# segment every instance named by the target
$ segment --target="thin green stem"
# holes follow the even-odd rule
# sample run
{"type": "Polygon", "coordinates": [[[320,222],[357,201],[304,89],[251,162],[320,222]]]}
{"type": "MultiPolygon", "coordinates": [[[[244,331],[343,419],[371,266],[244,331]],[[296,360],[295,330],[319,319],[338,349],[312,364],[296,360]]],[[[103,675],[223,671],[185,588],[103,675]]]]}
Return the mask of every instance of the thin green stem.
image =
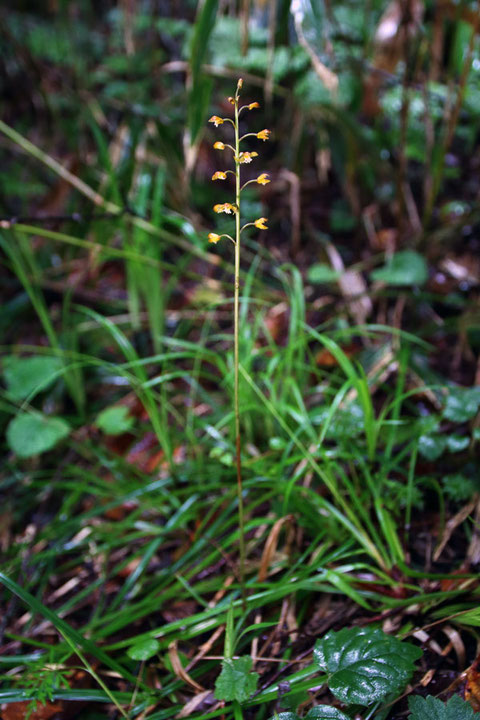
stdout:
{"type": "Polygon", "coordinates": [[[245,581],[245,557],[244,516],[243,493],[241,469],[241,445],[239,399],[239,300],[240,278],[240,235],[241,231],[240,218],[241,209],[240,204],[240,176],[239,149],[240,144],[239,131],[238,88],[235,97],[235,146],[236,202],[237,212],[235,213],[236,225],[235,260],[234,299],[234,405],[235,427],[236,463],[238,508],[240,567],[240,582],[244,607],[246,602],[245,581]]]}

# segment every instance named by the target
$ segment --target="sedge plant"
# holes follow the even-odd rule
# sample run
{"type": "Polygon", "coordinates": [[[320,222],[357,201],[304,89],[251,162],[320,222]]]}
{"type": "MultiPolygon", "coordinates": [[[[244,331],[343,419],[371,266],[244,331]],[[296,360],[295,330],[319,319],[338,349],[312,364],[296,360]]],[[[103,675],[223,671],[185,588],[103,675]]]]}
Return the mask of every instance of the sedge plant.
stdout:
{"type": "Polygon", "coordinates": [[[225,233],[219,234],[212,232],[207,235],[210,243],[218,243],[223,237],[231,241],[235,248],[234,279],[234,409],[235,431],[235,448],[238,506],[240,568],[239,573],[243,596],[245,600],[245,557],[244,514],[242,479],[239,395],[239,304],[240,282],[241,236],[245,229],[252,226],[262,230],[267,230],[267,218],[263,217],[241,224],[241,193],[251,183],[265,185],[270,182],[268,174],[262,173],[255,178],[242,183],[241,174],[241,165],[252,163],[259,153],[253,151],[241,151],[241,143],[248,138],[253,137],[265,141],[269,139],[270,130],[266,129],[256,132],[248,132],[240,136],[239,125],[241,113],[260,107],[258,102],[240,105],[240,91],[244,82],[240,77],[234,97],[227,98],[234,110],[234,118],[224,118],[214,115],[208,120],[218,127],[226,123],[233,125],[234,139],[233,144],[216,141],[213,147],[218,150],[232,153],[233,169],[219,170],[212,175],[212,181],[225,181],[231,174],[235,180],[235,199],[233,203],[227,202],[215,204],[213,209],[217,213],[226,213],[235,217],[235,236],[225,233]]]}

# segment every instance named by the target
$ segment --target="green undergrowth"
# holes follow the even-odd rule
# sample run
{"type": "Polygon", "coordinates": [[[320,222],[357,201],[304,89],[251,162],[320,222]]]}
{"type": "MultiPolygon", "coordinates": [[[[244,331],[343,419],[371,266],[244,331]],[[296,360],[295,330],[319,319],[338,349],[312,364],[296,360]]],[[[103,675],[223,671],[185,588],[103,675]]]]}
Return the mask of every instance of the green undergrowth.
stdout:
{"type": "Polygon", "coordinates": [[[370,44],[383,11],[380,3],[311,3],[304,9],[305,36],[314,46],[330,48],[322,58],[340,78],[337,97],[328,94],[302,44],[292,39],[291,3],[279,1],[275,29],[256,2],[247,53],[241,53],[242,18],[218,14],[219,2],[185,2],[184,17],[152,17],[147,3],[124,3],[99,13],[92,3],[50,3],[60,9],[55,19],[17,10],[2,15],[0,63],[9,79],[0,130],[4,161],[0,175],[0,236],[2,299],[0,318],[0,418],[2,450],[0,528],[0,701],[33,718],[43,702],[92,720],[105,717],[249,720],[351,719],[470,720],[475,711],[459,697],[464,671],[476,658],[480,623],[478,573],[479,317],[474,255],[479,218],[475,141],[478,123],[480,50],[476,40],[471,46],[472,72],[463,72],[471,25],[448,15],[445,65],[435,83],[413,73],[424,68],[433,10],[429,5],[414,57],[401,58],[382,91],[379,111],[370,118],[361,100],[376,55],[370,44]],[[207,245],[207,228],[213,227],[217,187],[211,188],[213,134],[205,121],[242,72],[249,101],[261,100],[259,125],[273,128],[264,163],[273,180],[263,195],[244,193],[243,206],[250,217],[270,215],[265,241],[245,232],[242,250],[239,342],[243,491],[246,557],[244,598],[239,567],[239,530],[233,428],[234,356],[232,345],[232,247],[207,245]],[[408,181],[419,208],[415,233],[405,222],[408,181]],[[68,6],[79,8],[77,32],[72,34],[68,6]],[[359,297],[351,296],[353,273],[360,274],[359,297]],[[137,6],[130,25],[120,7],[137,6]]]}

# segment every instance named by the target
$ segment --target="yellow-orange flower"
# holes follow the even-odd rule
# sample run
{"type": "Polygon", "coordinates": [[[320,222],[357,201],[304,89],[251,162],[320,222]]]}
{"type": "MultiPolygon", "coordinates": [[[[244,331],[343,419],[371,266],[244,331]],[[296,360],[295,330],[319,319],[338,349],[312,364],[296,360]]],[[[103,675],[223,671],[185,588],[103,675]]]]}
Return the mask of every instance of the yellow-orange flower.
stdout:
{"type": "Polygon", "coordinates": [[[268,177],[268,175],[269,174],[263,173],[255,179],[258,184],[264,185],[268,184],[270,181],[268,177]]]}
{"type": "Polygon", "coordinates": [[[237,89],[241,89],[243,85],[243,79],[241,78],[239,78],[237,85],[237,89]]]}
{"type": "Polygon", "coordinates": [[[258,228],[263,230],[268,229],[266,224],[264,223],[268,222],[268,218],[262,217],[254,221],[254,225],[258,228]]]}
{"type": "Polygon", "coordinates": [[[228,99],[228,100],[233,106],[235,103],[235,99],[233,97],[229,96],[228,99]]]}
{"type": "Polygon", "coordinates": [[[213,209],[215,213],[220,213],[224,212],[228,214],[235,213],[236,211],[236,207],[229,203],[225,203],[221,204],[218,204],[214,205],[213,209]]]}
{"type": "Polygon", "coordinates": [[[217,243],[221,238],[221,236],[215,233],[212,232],[208,234],[208,241],[211,243],[217,243]]]}
{"type": "Polygon", "coordinates": [[[241,152],[238,159],[239,163],[251,163],[253,158],[258,156],[258,152],[252,151],[254,152],[241,152]]]}
{"type": "Polygon", "coordinates": [[[218,180],[224,180],[228,177],[227,176],[226,172],[222,171],[216,171],[212,177],[212,179],[213,181],[218,180]]]}
{"type": "Polygon", "coordinates": [[[259,108],[260,106],[258,102],[252,102],[247,106],[249,110],[251,110],[255,108],[259,108]]]}
{"type": "Polygon", "coordinates": [[[257,138],[262,140],[264,141],[269,139],[269,135],[271,134],[271,131],[267,129],[265,129],[257,133],[257,138]]]}
{"type": "Polygon", "coordinates": [[[224,143],[220,141],[216,141],[213,146],[214,149],[222,150],[225,148],[225,144],[224,143]]]}
{"type": "Polygon", "coordinates": [[[224,123],[224,120],[221,118],[215,115],[213,115],[209,120],[209,122],[211,122],[215,124],[215,127],[218,127],[219,125],[224,123]]]}

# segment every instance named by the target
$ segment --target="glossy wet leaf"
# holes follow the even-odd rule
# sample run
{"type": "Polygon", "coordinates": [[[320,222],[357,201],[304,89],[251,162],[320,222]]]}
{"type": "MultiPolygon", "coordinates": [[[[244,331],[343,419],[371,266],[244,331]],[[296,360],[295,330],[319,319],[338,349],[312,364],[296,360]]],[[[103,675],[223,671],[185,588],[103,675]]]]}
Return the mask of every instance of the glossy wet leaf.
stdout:
{"type": "Polygon", "coordinates": [[[445,450],[447,445],[447,439],[445,436],[438,434],[434,434],[430,435],[421,435],[418,442],[418,447],[420,454],[428,460],[433,461],[439,458],[445,450]]]}
{"type": "Polygon", "coordinates": [[[348,716],[337,708],[332,706],[324,705],[318,705],[310,710],[305,716],[304,720],[351,720],[348,716]]]}
{"type": "Polygon", "coordinates": [[[60,417],[47,416],[37,413],[19,413],[8,425],[6,436],[9,447],[19,458],[27,458],[50,450],[70,433],[70,425],[60,417]]]}
{"type": "Polygon", "coordinates": [[[215,684],[215,697],[219,700],[231,701],[235,700],[241,703],[249,699],[256,689],[259,675],[251,670],[253,662],[251,657],[246,656],[235,659],[224,660],[222,663],[222,670],[215,684]]]}
{"type": "Polygon", "coordinates": [[[328,684],[332,693],[343,702],[368,705],[383,699],[389,694],[401,692],[414,671],[414,663],[422,654],[419,648],[406,642],[402,642],[378,629],[366,628],[346,628],[338,632],[331,632],[316,643],[314,650],[314,661],[321,671],[329,675],[328,684]]]}
{"type": "Polygon", "coordinates": [[[447,397],[443,416],[451,421],[459,423],[468,421],[476,415],[480,406],[480,386],[469,388],[452,388],[447,397]]]}
{"type": "Polygon", "coordinates": [[[408,703],[411,714],[408,720],[474,720],[474,718],[480,718],[480,714],[474,712],[473,708],[465,701],[461,699],[458,695],[454,695],[445,703],[439,699],[429,695],[425,698],[418,696],[410,697],[408,703]]]}
{"type": "Polygon", "coordinates": [[[452,435],[447,438],[447,444],[449,451],[453,453],[460,452],[465,449],[469,446],[470,440],[468,436],[452,435]]]}

